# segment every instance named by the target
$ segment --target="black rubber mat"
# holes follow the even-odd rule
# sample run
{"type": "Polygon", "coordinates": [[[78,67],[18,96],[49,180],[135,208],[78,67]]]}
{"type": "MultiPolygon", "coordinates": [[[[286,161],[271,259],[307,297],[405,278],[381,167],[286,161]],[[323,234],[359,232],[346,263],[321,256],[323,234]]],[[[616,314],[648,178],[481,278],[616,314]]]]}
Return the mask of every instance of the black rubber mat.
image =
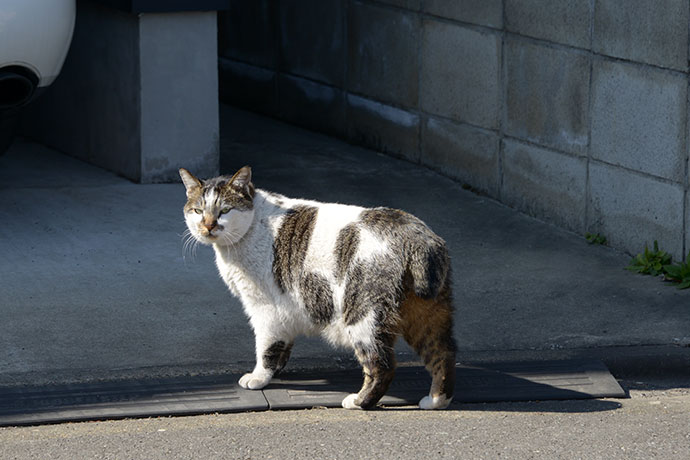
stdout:
{"type": "Polygon", "coordinates": [[[188,415],[221,412],[263,411],[269,407],[261,391],[245,390],[236,385],[238,376],[198,377],[53,386],[0,389],[0,426],[52,423],[58,422],[96,420],[175,415],[188,415]]]}
{"type": "MultiPolygon", "coordinates": [[[[298,408],[323,407],[341,407],[342,400],[350,393],[355,393],[360,389],[362,382],[362,373],[356,370],[308,374],[301,373],[297,374],[286,373],[283,377],[274,379],[263,391],[271,409],[278,410],[298,408]]],[[[402,367],[397,369],[395,377],[387,393],[379,403],[385,406],[395,406],[415,404],[429,391],[430,379],[428,374],[422,367],[402,367]]]]}
{"type": "MultiPolygon", "coordinates": [[[[525,362],[470,366],[457,366],[454,402],[489,402],[514,401],[587,399],[605,397],[625,397],[625,393],[602,362],[590,360],[569,360],[563,361],[525,362]]],[[[280,379],[276,379],[263,391],[271,409],[307,408],[316,406],[340,407],[342,399],[350,393],[357,392],[361,384],[361,375],[351,371],[324,373],[320,375],[289,374],[280,379]]],[[[421,398],[428,394],[431,379],[422,367],[402,367],[397,369],[393,383],[379,404],[391,406],[417,404],[421,398]]]]}
{"type": "Polygon", "coordinates": [[[500,363],[490,365],[461,367],[457,369],[455,400],[461,402],[487,402],[585,399],[609,397],[616,398],[623,398],[627,395],[602,362],[594,360],[568,360],[562,361],[500,363]]]}
{"type": "MultiPolygon", "coordinates": [[[[287,373],[281,378],[274,379],[270,385],[261,391],[242,390],[237,384],[237,376],[194,377],[39,387],[25,387],[0,389],[0,426],[174,415],[186,415],[221,412],[259,411],[271,409],[292,409],[318,407],[340,407],[342,399],[349,394],[357,391],[361,384],[361,374],[358,370],[314,373],[287,373]]],[[[601,362],[588,360],[510,363],[456,367],[456,402],[481,402],[582,399],[605,397],[625,397],[625,393],[601,362]]],[[[429,392],[430,378],[422,367],[400,367],[387,394],[380,402],[385,406],[414,405],[429,392]]]]}

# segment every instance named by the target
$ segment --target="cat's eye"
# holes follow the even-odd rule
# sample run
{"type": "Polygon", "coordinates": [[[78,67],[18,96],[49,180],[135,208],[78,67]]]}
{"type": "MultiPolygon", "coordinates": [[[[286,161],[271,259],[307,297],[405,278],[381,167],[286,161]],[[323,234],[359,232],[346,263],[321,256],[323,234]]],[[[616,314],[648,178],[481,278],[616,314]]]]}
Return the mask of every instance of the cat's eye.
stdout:
{"type": "Polygon", "coordinates": [[[203,212],[203,210],[198,208],[194,208],[193,211],[197,214],[202,214],[203,212]]]}
{"type": "Polygon", "coordinates": [[[221,215],[229,213],[232,209],[231,207],[226,207],[222,209],[221,208],[220,215],[221,215]]]}

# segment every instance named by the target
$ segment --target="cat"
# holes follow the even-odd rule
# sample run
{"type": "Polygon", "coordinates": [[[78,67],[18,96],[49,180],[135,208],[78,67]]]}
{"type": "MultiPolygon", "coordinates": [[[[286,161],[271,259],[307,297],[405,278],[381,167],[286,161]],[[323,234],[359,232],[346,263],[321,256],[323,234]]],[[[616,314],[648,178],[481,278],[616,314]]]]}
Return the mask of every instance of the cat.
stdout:
{"type": "Polygon", "coordinates": [[[421,357],[432,378],[430,393],[418,402],[421,409],[443,409],[452,402],[455,374],[455,350],[449,257],[445,242],[417,218],[403,211],[387,208],[368,208],[290,198],[253,187],[251,167],[245,166],[232,175],[200,180],[185,169],[179,170],[187,195],[184,217],[191,236],[200,243],[212,246],[220,275],[232,293],[240,299],[256,338],[256,365],[253,371],[242,376],[238,385],[248,389],[261,389],[286,365],[296,336],[320,334],[333,344],[352,348],[363,369],[364,382],[359,392],[346,396],[341,405],[349,409],[367,409],[375,406],[386,392],[394,376],[395,366],[394,343],[399,336],[403,337],[421,357]]]}

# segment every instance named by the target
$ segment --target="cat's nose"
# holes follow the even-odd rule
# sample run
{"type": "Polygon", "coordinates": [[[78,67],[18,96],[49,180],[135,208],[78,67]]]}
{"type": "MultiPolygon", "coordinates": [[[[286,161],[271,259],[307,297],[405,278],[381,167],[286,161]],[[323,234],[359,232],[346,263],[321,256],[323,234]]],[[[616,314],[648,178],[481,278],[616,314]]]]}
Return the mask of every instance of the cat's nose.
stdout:
{"type": "Polygon", "coordinates": [[[217,221],[213,220],[215,221],[209,222],[204,222],[203,225],[209,232],[213,230],[217,225],[217,221]]]}

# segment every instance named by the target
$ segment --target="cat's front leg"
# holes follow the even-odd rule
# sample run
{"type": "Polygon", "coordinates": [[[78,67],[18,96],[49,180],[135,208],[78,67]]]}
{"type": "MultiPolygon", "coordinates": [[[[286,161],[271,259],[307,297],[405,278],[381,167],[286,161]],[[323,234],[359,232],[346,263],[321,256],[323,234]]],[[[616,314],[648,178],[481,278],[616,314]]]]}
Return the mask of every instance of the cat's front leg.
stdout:
{"type": "Polygon", "coordinates": [[[257,358],[256,366],[253,371],[242,376],[239,381],[239,385],[244,388],[254,390],[264,388],[270,381],[272,377],[284,367],[289,358],[292,347],[292,340],[286,339],[277,339],[257,334],[256,352],[257,358]]]}

